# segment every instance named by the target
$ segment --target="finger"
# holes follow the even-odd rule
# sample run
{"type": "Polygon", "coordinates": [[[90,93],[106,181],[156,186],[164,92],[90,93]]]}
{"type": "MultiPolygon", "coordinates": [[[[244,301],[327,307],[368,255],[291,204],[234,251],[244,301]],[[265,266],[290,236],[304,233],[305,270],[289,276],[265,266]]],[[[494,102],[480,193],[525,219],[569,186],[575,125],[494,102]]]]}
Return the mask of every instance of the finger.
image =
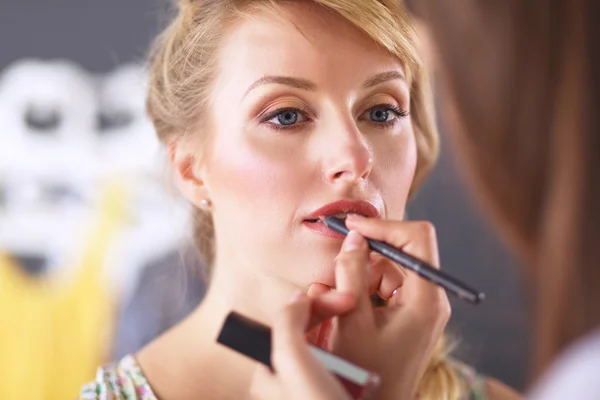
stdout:
{"type": "MultiPolygon", "coordinates": [[[[309,322],[308,330],[305,335],[306,340],[310,343],[314,345],[319,345],[319,340],[321,328],[321,324],[318,322],[309,322]]],[[[309,287],[307,292],[307,296],[312,299],[331,291],[331,287],[321,283],[312,283],[309,287]]]]}
{"type": "Polygon", "coordinates": [[[276,376],[265,366],[258,364],[254,371],[249,391],[250,397],[252,399],[259,399],[263,400],[272,399],[280,399],[284,397],[279,383],[276,376]]]}
{"type": "Polygon", "coordinates": [[[341,250],[336,259],[335,274],[337,292],[351,293],[356,299],[356,306],[351,312],[347,313],[346,318],[355,315],[362,315],[367,316],[372,315],[372,310],[369,293],[368,276],[369,251],[365,239],[355,231],[351,231],[344,240],[341,250]]]}
{"type": "Polygon", "coordinates": [[[434,226],[430,223],[425,221],[392,221],[373,218],[367,218],[356,215],[349,215],[346,220],[346,224],[349,229],[355,230],[364,236],[377,240],[383,241],[391,245],[402,249],[413,256],[418,258],[426,262],[435,267],[439,267],[439,258],[437,244],[437,237],[434,226]]]}
{"type": "Polygon", "coordinates": [[[385,258],[381,257],[369,267],[369,294],[376,293],[383,299],[388,300],[392,296],[393,292],[403,285],[405,277],[402,267],[399,266],[395,263],[385,258]]]}
{"type": "Polygon", "coordinates": [[[319,324],[330,318],[344,314],[353,309],[356,305],[356,297],[351,293],[347,293],[336,291],[332,291],[312,299],[312,304],[311,313],[308,325],[309,328],[319,324]]]}
{"type": "Polygon", "coordinates": [[[327,320],[320,324],[318,334],[316,340],[313,344],[318,347],[322,349],[329,350],[334,326],[334,318],[327,320]]]}
{"type": "Polygon", "coordinates": [[[307,398],[326,398],[337,399],[342,398],[344,394],[343,390],[335,379],[315,357],[311,352],[309,347],[303,338],[304,328],[308,322],[310,315],[310,299],[304,295],[300,295],[292,302],[285,307],[275,320],[273,326],[273,363],[278,379],[285,382],[286,392],[290,391],[298,393],[304,392],[308,394],[313,393],[307,398]]]}
{"type": "Polygon", "coordinates": [[[329,291],[319,296],[312,298],[311,313],[307,327],[306,339],[311,343],[321,346],[321,336],[327,332],[321,332],[324,327],[329,326],[329,323],[333,317],[342,315],[348,312],[354,308],[356,304],[356,299],[352,294],[335,291],[329,291]]]}
{"type": "MultiPolygon", "coordinates": [[[[360,232],[364,235],[377,240],[381,240],[395,246],[435,267],[439,266],[437,239],[435,229],[431,223],[419,221],[411,222],[370,219],[352,216],[347,219],[347,226],[360,232]]],[[[401,290],[389,300],[389,304],[393,309],[389,312],[394,312],[393,307],[411,308],[415,310],[414,314],[433,321],[447,321],[450,315],[450,306],[446,292],[438,286],[422,278],[415,273],[411,272],[405,276],[401,290]]]]}
{"type": "Polygon", "coordinates": [[[298,363],[302,364],[302,360],[310,358],[304,340],[304,333],[310,317],[311,307],[310,299],[302,293],[298,293],[292,301],[278,314],[273,323],[272,334],[273,341],[272,344],[273,348],[272,359],[273,366],[279,375],[289,374],[294,369],[298,363]]]}
{"type": "Polygon", "coordinates": [[[314,298],[331,291],[331,287],[327,285],[321,283],[315,282],[310,285],[307,292],[307,296],[310,298],[314,298]]]}
{"type": "Polygon", "coordinates": [[[293,297],[277,316],[273,324],[273,329],[277,330],[278,334],[273,333],[273,341],[282,340],[301,340],[302,336],[308,325],[310,319],[312,303],[313,300],[309,299],[307,295],[302,292],[298,292],[293,297]]]}
{"type": "MultiPolygon", "coordinates": [[[[399,221],[389,221],[350,215],[347,219],[347,226],[352,228],[373,239],[384,241],[429,264],[434,267],[439,267],[439,262],[437,239],[435,229],[431,223],[420,221],[411,222],[399,221]]],[[[423,305],[427,304],[427,297],[431,296],[437,299],[437,286],[411,272],[406,275],[403,285],[402,296],[395,297],[395,300],[402,300],[408,303],[419,302],[423,305]],[[419,300],[414,297],[425,296],[419,300]]]]}
{"type": "Polygon", "coordinates": [[[307,293],[308,298],[312,300],[312,307],[311,318],[308,324],[308,329],[313,328],[325,320],[344,313],[348,311],[354,307],[356,303],[356,299],[353,294],[341,292],[338,290],[332,290],[329,286],[319,283],[314,283],[309,286],[307,293]]]}
{"type": "MultiPolygon", "coordinates": [[[[335,291],[331,291],[327,286],[327,291],[320,295],[312,298],[311,316],[309,320],[308,327],[305,337],[308,342],[321,348],[327,348],[333,324],[333,317],[342,315],[348,312],[354,308],[356,304],[356,299],[352,294],[335,291]]],[[[317,289],[312,291],[313,297],[316,293],[324,291],[322,289],[317,289]]]]}
{"type": "MultiPolygon", "coordinates": [[[[396,227],[397,236],[398,240],[402,240],[406,243],[403,247],[403,251],[427,263],[431,266],[439,269],[439,260],[436,231],[431,223],[418,221],[408,223],[403,233],[396,227]],[[407,240],[403,239],[405,235],[411,237],[407,240]]],[[[406,277],[404,285],[398,298],[410,306],[418,308],[428,307],[432,313],[441,305],[448,300],[445,291],[439,286],[421,277],[417,274],[411,271],[406,277]]],[[[399,227],[402,223],[395,226],[399,227]]]]}

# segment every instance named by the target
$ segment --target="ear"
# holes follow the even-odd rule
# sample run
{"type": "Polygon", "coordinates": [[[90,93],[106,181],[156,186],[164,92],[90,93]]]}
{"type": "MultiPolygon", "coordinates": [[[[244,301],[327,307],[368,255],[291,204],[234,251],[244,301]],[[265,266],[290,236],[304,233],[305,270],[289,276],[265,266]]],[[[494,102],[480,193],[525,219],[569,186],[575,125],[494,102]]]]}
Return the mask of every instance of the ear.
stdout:
{"type": "Polygon", "coordinates": [[[210,198],[201,169],[198,157],[194,153],[189,151],[189,144],[187,145],[180,140],[173,140],[168,145],[169,160],[172,167],[175,182],[177,187],[183,196],[194,205],[198,207],[202,207],[202,200],[210,198]]]}

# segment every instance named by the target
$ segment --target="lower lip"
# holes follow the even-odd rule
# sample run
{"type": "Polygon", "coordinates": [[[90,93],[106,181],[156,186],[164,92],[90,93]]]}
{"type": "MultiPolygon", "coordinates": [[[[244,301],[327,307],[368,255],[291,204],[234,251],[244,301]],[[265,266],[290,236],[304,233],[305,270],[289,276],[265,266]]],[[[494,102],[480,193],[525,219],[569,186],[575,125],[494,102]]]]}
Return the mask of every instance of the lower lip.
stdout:
{"type": "Polygon", "coordinates": [[[327,237],[343,240],[345,236],[327,227],[324,223],[320,222],[314,222],[304,221],[302,224],[312,231],[327,237]]]}

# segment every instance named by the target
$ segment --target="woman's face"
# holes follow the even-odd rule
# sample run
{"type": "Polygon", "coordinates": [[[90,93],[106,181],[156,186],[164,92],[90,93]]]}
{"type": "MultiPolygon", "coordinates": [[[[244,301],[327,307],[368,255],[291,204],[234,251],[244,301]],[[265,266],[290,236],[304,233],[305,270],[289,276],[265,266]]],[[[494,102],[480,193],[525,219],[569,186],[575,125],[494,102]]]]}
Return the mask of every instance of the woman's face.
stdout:
{"type": "MultiPolygon", "coordinates": [[[[304,287],[315,281],[332,286],[334,260],[342,241],[314,220],[321,214],[352,212],[388,219],[402,219],[416,166],[416,144],[410,116],[409,88],[401,63],[341,17],[309,3],[284,5],[285,13],[278,18],[267,12],[239,22],[230,33],[220,55],[220,64],[211,105],[211,141],[207,156],[197,173],[204,185],[203,191],[211,200],[216,233],[216,268],[231,269],[232,277],[247,277],[282,280],[304,287]],[[347,200],[322,211],[317,209],[340,200],[347,200]]],[[[199,204],[202,196],[192,200],[199,204]]]]}

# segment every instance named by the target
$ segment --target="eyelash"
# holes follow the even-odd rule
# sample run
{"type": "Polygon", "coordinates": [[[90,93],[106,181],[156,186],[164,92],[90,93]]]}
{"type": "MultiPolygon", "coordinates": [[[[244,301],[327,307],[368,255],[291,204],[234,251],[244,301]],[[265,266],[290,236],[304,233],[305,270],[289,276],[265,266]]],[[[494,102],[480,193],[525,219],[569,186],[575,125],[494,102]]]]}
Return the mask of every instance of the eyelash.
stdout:
{"type": "MultiPolygon", "coordinates": [[[[284,108],[281,108],[268,113],[261,118],[260,122],[268,124],[271,129],[286,131],[292,131],[297,129],[301,129],[306,122],[310,122],[310,118],[304,110],[292,107],[288,107],[284,108]],[[308,120],[303,122],[290,125],[280,125],[267,122],[279,115],[290,111],[299,113],[308,120]]],[[[382,103],[374,106],[365,111],[366,112],[378,108],[382,108],[386,111],[394,113],[397,118],[387,122],[382,123],[378,123],[371,121],[370,122],[378,128],[382,129],[387,128],[397,123],[398,119],[409,116],[411,114],[406,110],[401,108],[391,103],[382,103]]]]}
{"type": "Polygon", "coordinates": [[[382,107],[388,111],[391,111],[396,114],[397,117],[406,117],[410,114],[409,113],[408,111],[399,107],[394,104],[390,103],[381,103],[383,104],[378,104],[370,108],[369,110],[371,110],[378,107],[382,107]]]}
{"type": "Polygon", "coordinates": [[[403,109],[396,105],[391,103],[381,103],[383,104],[378,104],[372,107],[364,112],[370,111],[376,108],[382,108],[386,111],[392,112],[397,117],[392,120],[387,122],[381,123],[376,123],[370,120],[376,127],[381,129],[389,127],[395,125],[401,117],[402,118],[406,117],[410,114],[407,110],[403,109]]]}
{"type": "Polygon", "coordinates": [[[261,118],[260,122],[268,125],[271,129],[280,130],[290,131],[300,129],[305,123],[310,121],[310,119],[305,111],[298,108],[290,107],[286,107],[277,109],[265,115],[261,118]],[[295,125],[280,125],[268,122],[272,119],[283,113],[290,112],[295,112],[301,115],[309,121],[298,123],[293,124],[295,125]]]}

